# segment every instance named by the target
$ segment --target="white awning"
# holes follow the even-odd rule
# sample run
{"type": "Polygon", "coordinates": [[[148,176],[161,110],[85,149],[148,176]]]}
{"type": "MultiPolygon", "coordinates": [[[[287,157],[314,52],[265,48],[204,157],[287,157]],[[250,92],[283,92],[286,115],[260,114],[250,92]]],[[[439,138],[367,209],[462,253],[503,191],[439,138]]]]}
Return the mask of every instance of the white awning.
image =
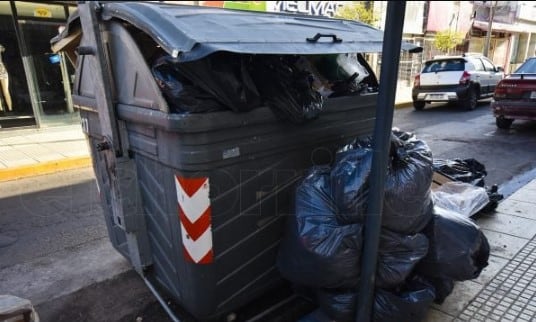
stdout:
{"type": "MultiPolygon", "coordinates": [[[[496,22],[492,22],[492,30],[498,32],[521,33],[536,33],[536,25],[522,24],[511,24],[496,22]]],[[[473,27],[483,30],[488,31],[488,22],[484,21],[479,21],[475,20],[473,23],[473,27]]]]}

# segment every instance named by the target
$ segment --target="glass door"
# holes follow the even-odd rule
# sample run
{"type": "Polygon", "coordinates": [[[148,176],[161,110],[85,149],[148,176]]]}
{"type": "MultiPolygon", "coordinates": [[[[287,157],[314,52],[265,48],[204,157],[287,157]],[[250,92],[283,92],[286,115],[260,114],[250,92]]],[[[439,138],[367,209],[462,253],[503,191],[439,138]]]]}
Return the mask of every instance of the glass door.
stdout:
{"type": "Polygon", "coordinates": [[[0,130],[5,129],[18,127],[35,126],[36,122],[32,108],[32,104],[28,88],[28,84],[15,30],[12,16],[8,15],[0,15],[0,130]]]}
{"type": "Polygon", "coordinates": [[[50,44],[50,40],[57,35],[63,24],[58,22],[53,22],[26,20],[18,20],[22,40],[25,46],[25,54],[23,57],[23,62],[32,79],[30,83],[34,88],[30,90],[33,94],[32,100],[37,110],[40,126],[47,126],[77,123],[79,120],[79,114],[74,112],[71,99],[71,81],[74,70],[72,66],[66,62],[64,55],[52,53],[50,44]]]}

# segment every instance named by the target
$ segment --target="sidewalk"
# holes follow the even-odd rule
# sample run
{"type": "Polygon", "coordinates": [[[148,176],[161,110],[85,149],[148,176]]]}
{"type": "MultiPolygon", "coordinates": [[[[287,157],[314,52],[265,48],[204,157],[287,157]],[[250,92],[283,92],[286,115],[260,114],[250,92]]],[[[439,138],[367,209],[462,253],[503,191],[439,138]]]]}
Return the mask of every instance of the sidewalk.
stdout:
{"type": "Polygon", "coordinates": [[[482,228],[490,243],[491,253],[489,261],[489,266],[485,268],[478,279],[471,281],[457,283],[453,292],[441,306],[435,305],[430,311],[426,322],[465,321],[534,321],[536,317],[536,214],[536,179],[535,179],[501,202],[495,213],[483,216],[476,220],[477,224],[482,228]]]}
{"type": "Polygon", "coordinates": [[[39,129],[31,129],[0,131],[0,182],[5,181],[45,174],[71,169],[91,166],[91,161],[85,137],[80,125],[71,125],[69,126],[63,126],[39,129]]]}

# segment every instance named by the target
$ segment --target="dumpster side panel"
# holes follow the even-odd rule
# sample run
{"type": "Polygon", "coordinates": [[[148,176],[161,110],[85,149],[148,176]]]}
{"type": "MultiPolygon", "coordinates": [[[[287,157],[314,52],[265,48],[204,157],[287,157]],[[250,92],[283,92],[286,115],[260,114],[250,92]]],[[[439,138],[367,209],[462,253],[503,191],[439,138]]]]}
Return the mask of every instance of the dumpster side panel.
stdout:
{"type": "Polygon", "coordinates": [[[80,111],[81,117],[85,126],[86,135],[92,158],[93,167],[103,210],[109,237],[110,240],[115,249],[119,251],[122,255],[129,259],[129,255],[126,240],[125,231],[114,222],[111,203],[110,182],[107,172],[106,164],[101,154],[96,151],[96,144],[102,142],[102,138],[100,135],[100,125],[97,113],[88,108],[80,111]]]}
{"type": "Polygon", "coordinates": [[[354,97],[322,116],[316,121],[298,128],[275,121],[261,126],[249,125],[240,128],[218,129],[201,133],[183,133],[176,131],[167,131],[131,121],[129,125],[129,140],[135,153],[154,262],[156,267],[150,273],[155,280],[193,315],[201,319],[210,318],[237,308],[282,282],[275,265],[283,223],[287,215],[293,213],[293,198],[295,186],[307,169],[314,165],[328,164],[332,162],[337,148],[359,136],[369,135],[372,130],[376,94],[369,97],[354,97]],[[185,253],[179,215],[177,189],[173,181],[176,177],[187,178],[207,178],[210,185],[210,197],[213,261],[209,264],[193,264],[185,253]],[[225,153],[239,147],[234,155],[225,153]]]}

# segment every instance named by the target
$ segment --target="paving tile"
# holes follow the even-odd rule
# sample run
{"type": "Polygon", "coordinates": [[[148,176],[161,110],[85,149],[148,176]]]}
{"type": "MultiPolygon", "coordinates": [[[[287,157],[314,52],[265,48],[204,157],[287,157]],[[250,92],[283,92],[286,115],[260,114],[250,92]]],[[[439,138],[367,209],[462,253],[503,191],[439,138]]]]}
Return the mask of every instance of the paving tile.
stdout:
{"type": "Polygon", "coordinates": [[[71,142],[57,142],[44,144],[47,148],[51,150],[61,154],[67,157],[73,157],[88,156],[89,152],[87,144],[85,141],[75,141],[71,142]]]}
{"type": "Polygon", "coordinates": [[[7,149],[5,150],[0,150],[0,162],[1,162],[8,167],[15,167],[39,163],[34,159],[21,152],[14,149],[7,149]]]}
{"type": "Polygon", "coordinates": [[[421,322],[450,322],[454,320],[454,317],[444,313],[435,309],[430,309],[427,314],[426,318],[421,322]]]}
{"type": "Polygon", "coordinates": [[[509,259],[513,258],[521,248],[527,244],[528,240],[522,238],[516,237],[506,234],[488,230],[483,228],[484,233],[487,238],[490,245],[491,255],[509,259]]]}
{"type": "Polygon", "coordinates": [[[27,156],[40,162],[43,162],[56,160],[60,160],[65,158],[64,156],[56,152],[54,152],[41,145],[37,144],[23,144],[14,146],[14,149],[23,153],[27,156]]]}
{"type": "Polygon", "coordinates": [[[500,203],[496,209],[496,212],[513,215],[530,219],[536,220],[536,208],[535,204],[530,202],[524,201],[520,201],[508,198],[508,199],[500,203]]]}
{"type": "Polygon", "coordinates": [[[483,288],[483,285],[477,283],[472,281],[465,281],[456,283],[452,293],[449,295],[441,305],[433,304],[433,308],[437,309],[444,313],[455,316],[462,312],[465,307],[470,303],[483,288]]]}
{"type": "Polygon", "coordinates": [[[459,316],[464,317],[469,321],[477,320],[481,317],[485,317],[485,321],[533,321],[535,316],[536,308],[536,299],[531,289],[536,289],[535,285],[536,279],[536,241],[529,241],[522,249],[518,251],[514,258],[506,264],[496,276],[487,285],[470,304],[459,316]]]}
{"type": "Polygon", "coordinates": [[[489,257],[489,258],[487,267],[485,267],[478,278],[473,281],[477,282],[477,283],[485,285],[491,281],[503,267],[507,264],[508,260],[500,257],[494,256],[493,255],[489,257]]]}
{"type": "MultiPolygon", "coordinates": [[[[528,239],[532,239],[536,234],[536,221],[525,218],[499,213],[494,213],[496,214],[484,215],[478,218],[477,224],[482,228],[515,236],[528,239]]],[[[536,208],[536,204],[533,204],[534,208],[536,208]]]]}
{"type": "Polygon", "coordinates": [[[77,140],[81,140],[85,139],[84,135],[81,129],[78,131],[72,131],[74,130],[56,132],[50,131],[45,132],[26,135],[24,136],[31,142],[40,143],[53,142],[72,141],[77,140]]]}
{"type": "Polygon", "coordinates": [[[523,188],[531,190],[536,190],[536,180],[532,180],[532,181],[528,183],[528,184],[523,187],[523,188]]]}
{"type": "Polygon", "coordinates": [[[536,190],[534,189],[520,188],[522,189],[517,190],[515,193],[508,197],[508,200],[513,200],[526,202],[536,204],[536,190]]]}
{"type": "Polygon", "coordinates": [[[6,145],[7,145],[26,144],[32,141],[28,140],[25,136],[22,135],[18,136],[6,137],[2,138],[3,143],[6,145]]]}

